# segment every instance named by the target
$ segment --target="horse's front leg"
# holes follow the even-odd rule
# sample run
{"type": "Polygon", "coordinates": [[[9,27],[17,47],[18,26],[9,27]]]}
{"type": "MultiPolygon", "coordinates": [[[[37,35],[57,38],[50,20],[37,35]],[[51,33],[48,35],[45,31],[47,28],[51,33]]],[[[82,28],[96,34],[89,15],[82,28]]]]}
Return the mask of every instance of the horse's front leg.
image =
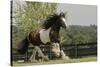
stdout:
{"type": "Polygon", "coordinates": [[[46,61],[49,60],[47,56],[45,56],[41,49],[39,49],[41,48],[37,46],[36,49],[37,49],[38,59],[41,59],[46,61]]]}

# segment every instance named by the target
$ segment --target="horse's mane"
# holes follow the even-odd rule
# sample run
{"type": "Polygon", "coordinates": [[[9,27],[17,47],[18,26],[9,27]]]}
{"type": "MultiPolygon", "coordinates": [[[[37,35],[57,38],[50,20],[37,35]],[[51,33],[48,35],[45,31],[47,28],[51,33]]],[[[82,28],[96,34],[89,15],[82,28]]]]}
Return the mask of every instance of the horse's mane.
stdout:
{"type": "Polygon", "coordinates": [[[54,14],[49,15],[43,23],[42,26],[44,29],[48,29],[50,27],[55,23],[58,18],[58,16],[55,12],[54,14]]]}

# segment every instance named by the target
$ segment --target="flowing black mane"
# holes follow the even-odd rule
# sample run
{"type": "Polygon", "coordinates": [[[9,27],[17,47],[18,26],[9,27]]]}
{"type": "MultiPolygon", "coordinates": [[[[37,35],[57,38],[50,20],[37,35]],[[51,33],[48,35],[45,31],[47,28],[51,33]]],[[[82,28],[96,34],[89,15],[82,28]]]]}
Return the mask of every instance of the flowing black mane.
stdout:
{"type": "Polygon", "coordinates": [[[50,27],[56,22],[59,17],[57,14],[51,14],[53,15],[49,15],[44,22],[42,26],[43,26],[44,29],[48,29],[50,27]]]}

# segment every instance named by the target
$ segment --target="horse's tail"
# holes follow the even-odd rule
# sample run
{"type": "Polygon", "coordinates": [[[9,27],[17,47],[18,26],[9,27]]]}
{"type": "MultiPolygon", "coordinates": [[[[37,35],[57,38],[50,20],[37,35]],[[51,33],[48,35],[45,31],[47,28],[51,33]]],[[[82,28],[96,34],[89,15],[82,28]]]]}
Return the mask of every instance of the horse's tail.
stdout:
{"type": "Polygon", "coordinates": [[[21,41],[18,45],[18,53],[23,54],[25,54],[27,52],[29,44],[29,41],[27,37],[21,41]]]}

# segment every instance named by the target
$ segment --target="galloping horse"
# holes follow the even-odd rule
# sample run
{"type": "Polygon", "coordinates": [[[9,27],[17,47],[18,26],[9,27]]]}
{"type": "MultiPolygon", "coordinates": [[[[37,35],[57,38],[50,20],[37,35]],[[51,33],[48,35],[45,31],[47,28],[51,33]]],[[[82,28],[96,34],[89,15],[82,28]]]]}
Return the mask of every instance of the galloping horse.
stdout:
{"type": "Polygon", "coordinates": [[[65,15],[62,11],[60,14],[56,14],[56,13],[53,14],[48,16],[42,25],[42,28],[41,29],[37,29],[30,32],[29,35],[26,36],[26,37],[21,43],[18,48],[20,49],[18,49],[19,53],[24,54],[27,50],[30,42],[33,46],[35,46],[39,48],[39,46],[43,44],[43,45],[50,44],[52,46],[57,46],[55,47],[50,48],[52,49],[52,53],[57,57],[60,56],[60,36],[59,32],[61,27],[66,29],[67,28],[67,24],[65,22],[65,15]]]}

